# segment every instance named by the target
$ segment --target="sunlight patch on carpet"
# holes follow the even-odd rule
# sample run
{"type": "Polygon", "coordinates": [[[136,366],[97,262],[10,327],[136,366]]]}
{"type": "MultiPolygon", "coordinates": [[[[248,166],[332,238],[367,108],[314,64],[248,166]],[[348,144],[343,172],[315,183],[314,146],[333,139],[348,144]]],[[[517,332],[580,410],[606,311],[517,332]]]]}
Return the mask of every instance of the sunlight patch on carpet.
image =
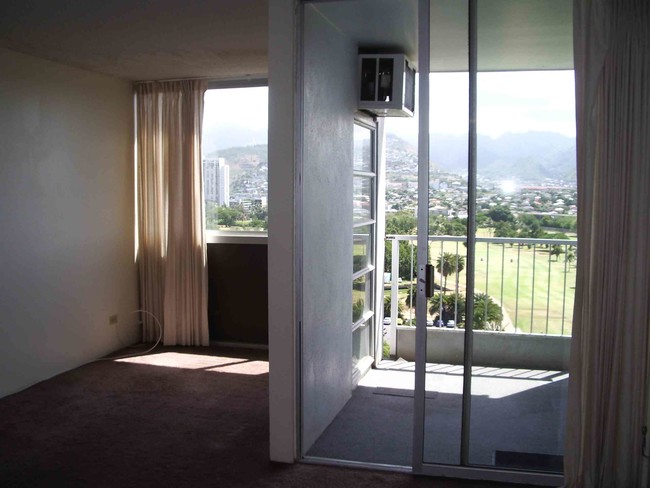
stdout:
{"type": "Polygon", "coordinates": [[[246,359],[238,358],[171,352],[163,352],[143,356],[139,356],[114,360],[117,362],[175,368],[243,374],[263,374],[268,371],[268,363],[261,361],[251,361],[246,359]]]}

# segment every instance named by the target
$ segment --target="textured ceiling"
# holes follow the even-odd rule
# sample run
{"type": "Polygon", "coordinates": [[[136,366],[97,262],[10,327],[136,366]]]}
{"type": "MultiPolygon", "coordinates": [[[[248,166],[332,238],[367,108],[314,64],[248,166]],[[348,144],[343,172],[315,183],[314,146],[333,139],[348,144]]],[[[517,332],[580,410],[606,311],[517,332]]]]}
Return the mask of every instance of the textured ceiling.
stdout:
{"type": "Polygon", "coordinates": [[[252,76],[267,76],[268,0],[0,0],[0,46],[39,57],[130,80],[144,80],[198,77],[222,78],[252,76]]]}
{"type": "MultiPolygon", "coordinates": [[[[212,78],[263,77],[267,75],[268,0],[0,0],[0,46],[39,57],[131,80],[145,80],[202,77],[212,78]]],[[[572,69],[572,49],[571,0],[490,0],[479,2],[478,23],[478,70],[572,69]]],[[[417,66],[417,0],[358,0],[315,3],[311,5],[359,44],[362,51],[405,52],[417,66]]],[[[431,70],[436,71],[467,70],[467,0],[436,0],[431,2],[431,70]]]]}

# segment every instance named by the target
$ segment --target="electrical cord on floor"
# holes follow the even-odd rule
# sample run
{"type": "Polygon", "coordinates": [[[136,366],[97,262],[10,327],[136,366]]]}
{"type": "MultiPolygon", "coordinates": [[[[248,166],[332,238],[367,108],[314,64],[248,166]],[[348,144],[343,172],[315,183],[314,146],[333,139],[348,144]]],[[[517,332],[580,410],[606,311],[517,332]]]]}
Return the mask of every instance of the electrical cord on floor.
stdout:
{"type": "Polygon", "coordinates": [[[158,345],[161,342],[163,333],[161,324],[155,315],[145,310],[139,309],[134,311],[130,313],[142,313],[147,314],[153,318],[157,325],[159,333],[158,338],[155,344],[150,348],[147,351],[124,355],[120,356],[116,356],[101,358],[95,360],[90,362],[114,360],[129,358],[138,356],[145,355],[153,351],[158,345]]]}

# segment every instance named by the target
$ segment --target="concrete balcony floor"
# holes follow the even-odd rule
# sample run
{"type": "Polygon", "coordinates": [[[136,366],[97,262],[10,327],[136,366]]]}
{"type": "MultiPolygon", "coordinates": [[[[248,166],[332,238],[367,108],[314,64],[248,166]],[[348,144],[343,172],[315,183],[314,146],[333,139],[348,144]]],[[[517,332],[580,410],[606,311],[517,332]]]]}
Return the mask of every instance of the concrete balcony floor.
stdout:
{"type": "MultiPolygon", "coordinates": [[[[499,368],[474,366],[472,381],[470,447],[470,463],[474,465],[542,471],[560,471],[563,451],[568,373],[559,371],[499,368]]],[[[414,363],[400,360],[382,362],[379,369],[373,369],[361,380],[347,404],[308,452],[308,456],[342,460],[403,466],[410,466],[412,454],[414,363]]],[[[460,464],[460,452],[463,370],[462,366],[439,364],[427,364],[426,380],[424,461],[428,463],[460,464]]]]}

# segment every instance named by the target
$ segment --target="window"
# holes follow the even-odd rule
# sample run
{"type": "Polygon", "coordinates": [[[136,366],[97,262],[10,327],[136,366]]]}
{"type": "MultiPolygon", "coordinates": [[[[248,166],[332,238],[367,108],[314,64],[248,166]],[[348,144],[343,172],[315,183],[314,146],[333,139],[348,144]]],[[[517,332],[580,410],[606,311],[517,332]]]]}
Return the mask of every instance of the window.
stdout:
{"type": "Polygon", "coordinates": [[[207,90],[205,96],[202,139],[203,180],[204,184],[206,230],[266,232],[268,224],[268,168],[267,145],[268,117],[268,88],[263,86],[234,88],[217,88],[207,90]]]}
{"type": "Polygon", "coordinates": [[[373,339],[374,303],[375,258],[374,254],[376,219],[376,135],[372,121],[363,121],[357,120],[354,126],[353,185],[353,252],[352,275],[353,286],[352,295],[353,365],[357,367],[360,360],[373,354],[372,343],[373,339]]]}

